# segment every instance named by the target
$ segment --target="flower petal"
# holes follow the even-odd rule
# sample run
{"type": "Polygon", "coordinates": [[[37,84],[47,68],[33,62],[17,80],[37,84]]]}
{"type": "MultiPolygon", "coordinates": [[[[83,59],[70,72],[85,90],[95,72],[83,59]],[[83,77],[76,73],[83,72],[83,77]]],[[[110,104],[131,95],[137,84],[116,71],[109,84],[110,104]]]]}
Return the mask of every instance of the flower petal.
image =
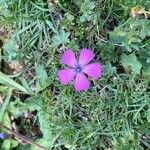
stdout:
{"type": "Polygon", "coordinates": [[[76,66],[77,62],[74,52],[70,49],[69,49],[65,51],[62,56],[62,63],[72,67],[76,66]]]}
{"type": "Polygon", "coordinates": [[[7,139],[9,136],[7,133],[0,133],[0,139],[7,139]]]}
{"type": "Polygon", "coordinates": [[[97,79],[102,75],[102,65],[99,63],[94,63],[92,64],[91,64],[84,66],[83,72],[87,74],[89,76],[96,80],[97,79]]]}
{"type": "Polygon", "coordinates": [[[82,73],[80,73],[76,75],[74,87],[75,87],[76,91],[84,91],[88,89],[89,89],[90,85],[88,80],[86,76],[82,73]]]}
{"type": "Polygon", "coordinates": [[[91,61],[94,57],[94,54],[90,49],[84,48],[82,49],[81,50],[79,60],[79,64],[81,65],[85,65],[91,61]]]}
{"type": "Polygon", "coordinates": [[[75,73],[74,69],[63,69],[65,70],[60,70],[58,73],[59,79],[62,84],[67,85],[72,79],[73,81],[74,75],[75,77],[75,73]]]}

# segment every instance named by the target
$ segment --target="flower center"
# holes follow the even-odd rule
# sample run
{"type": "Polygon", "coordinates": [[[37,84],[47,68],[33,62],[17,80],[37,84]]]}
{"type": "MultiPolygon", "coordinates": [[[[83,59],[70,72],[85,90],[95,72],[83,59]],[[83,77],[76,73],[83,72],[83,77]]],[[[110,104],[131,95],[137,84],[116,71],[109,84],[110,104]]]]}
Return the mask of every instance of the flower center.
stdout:
{"type": "Polygon", "coordinates": [[[75,72],[78,73],[82,73],[83,70],[81,66],[79,65],[78,64],[75,68],[75,72]]]}

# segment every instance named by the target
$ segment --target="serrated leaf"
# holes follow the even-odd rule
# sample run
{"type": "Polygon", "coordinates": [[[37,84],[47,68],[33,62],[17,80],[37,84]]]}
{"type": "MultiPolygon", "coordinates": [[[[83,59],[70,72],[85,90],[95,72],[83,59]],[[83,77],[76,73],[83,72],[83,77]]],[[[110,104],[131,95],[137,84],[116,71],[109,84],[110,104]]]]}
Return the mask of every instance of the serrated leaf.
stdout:
{"type": "Polygon", "coordinates": [[[141,39],[144,39],[147,35],[145,28],[142,28],[139,35],[141,39]]]}
{"type": "Polygon", "coordinates": [[[136,55],[133,53],[129,55],[123,54],[121,57],[121,62],[122,66],[126,69],[131,69],[133,74],[140,74],[140,71],[142,67],[141,63],[138,61],[136,55]]]}
{"type": "Polygon", "coordinates": [[[70,41],[68,37],[69,37],[70,33],[63,31],[61,31],[61,32],[53,37],[53,46],[55,47],[57,47],[61,44],[65,44],[70,42],[68,41],[70,41]]]}
{"type": "Polygon", "coordinates": [[[116,67],[114,67],[110,64],[112,63],[106,63],[108,64],[104,65],[104,75],[113,76],[116,72],[116,67]]]}
{"type": "Polygon", "coordinates": [[[126,32],[119,28],[115,28],[115,30],[114,31],[109,33],[110,37],[110,39],[116,43],[120,43],[125,42],[125,40],[127,36],[127,32],[126,32]]]}

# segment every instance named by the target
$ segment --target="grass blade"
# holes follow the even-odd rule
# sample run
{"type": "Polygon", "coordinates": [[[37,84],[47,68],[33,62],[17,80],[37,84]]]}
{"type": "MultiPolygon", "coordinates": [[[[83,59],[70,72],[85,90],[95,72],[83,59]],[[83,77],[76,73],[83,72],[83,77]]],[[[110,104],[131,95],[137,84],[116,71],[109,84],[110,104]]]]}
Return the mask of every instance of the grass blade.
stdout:
{"type": "Polygon", "coordinates": [[[0,83],[5,85],[14,89],[16,89],[23,92],[28,94],[29,93],[24,87],[17,83],[6,75],[1,72],[0,73],[0,83]]]}

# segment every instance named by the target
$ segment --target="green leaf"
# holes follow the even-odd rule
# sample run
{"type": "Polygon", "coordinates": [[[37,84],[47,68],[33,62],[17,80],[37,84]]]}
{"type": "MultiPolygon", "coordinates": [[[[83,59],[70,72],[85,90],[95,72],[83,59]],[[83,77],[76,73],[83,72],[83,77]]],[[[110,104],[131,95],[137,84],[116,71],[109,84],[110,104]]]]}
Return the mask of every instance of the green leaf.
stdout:
{"type": "Polygon", "coordinates": [[[132,73],[135,74],[140,74],[140,72],[142,65],[141,64],[137,59],[136,55],[133,53],[129,55],[123,54],[121,57],[121,63],[124,68],[128,70],[129,69],[131,69],[132,73]]]}
{"type": "Polygon", "coordinates": [[[46,72],[42,66],[40,65],[36,67],[36,77],[39,81],[43,82],[44,81],[48,78],[48,76],[46,72]]]}
{"type": "Polygon", "coordinates": [[[19,98],[17,99],[15,101],[11,101],[9,105],[8,109],[11,114],[13,114],[13,116],[17,118],[21,116],[22,116],[26,109],[27,110],[26,106],[27,107],[29,106],[27,106],[23,103],[21,102],[19,98]]]}
{"type": "Polygon", "coordinates": [[[48,113],[43,112],[45,111],[40,110],[38,114],[39,121],[41,130],[43,134],[43,138],[46,140],[52,141],[52,136],[50,124],[50,119],[48,113]]]}
{"type": "Polygon", "coordinates": [[[52,23],[48,20],[46,20],[46,23],[54,33],[58,34],[58,33],[57,29],[55,29],[52,23]]]}
{"type": "Polygon", "coordinates": [[[11,148],[13,148],[17,147],[19,143],[17,143],[19,142],[15,140],[11,140],[11,148]]]}
{"type": "Polygon", "coordinates": [[[9,40],[4,46],[5,51],[6,50],[8,54],[9,60],[11,60],[15,58],[17,54],[16,53],[15,43],[11,40],[9,40]]]}
{"type": "Polygon", "coordinates": [[[141,62],[143,67],[143,71],[144,75],[150,75],[150,52],[149,48],[145,48],[147,49],[140,49],[139,53],[140,59],[141,62]]]}
{"type": "MultiPolygon", "coordinates": [[[[50,148],[49,147],[50,143],[50,142],[44,139],[38,139],[36,142],[42,146],[43,146],[50,149],[48,150],[52,150],[50,148]]],[[[39,150],[39,148],[34,146],[31,146],[30,149],[27,150],[39,150]]]]}
{"type": "Polygon", "coordinates": [[[9,40],[4,46],[5,49],[9,51],[7,52],[11,52],[10,53],[15,51],[16,50],[15,45],[15,43],[11,40],[9,40]]]}
{"type": "Polygon", "coordinates": [[[33,92],[29,86],[29,85],[26,80],[25,78],[24,80],[23,76],[21,79],[20,77],[21,84],[22,82],[23,87],[31,93],[33,92]]]}
{"type": "Polygon", "coordinates": [[[135,44],[131,44],[131,47],[138,51],[139,51],[139,45],[135,44]]]}
{"type": "Polygon", "coordinates": [[[46,72],[42,66],[40,64],[36,69],[36,79],[37,77],[36,88],[37,92],[41,91],[42,90],[47,87],[50,83],[48,79],[48,76],[46,72]]]}
{"type": "Polygon", "coordinates": [[[50,145],[54,143],[51,142],[53,141],[51,129],[50,124],[50,120],[49,115],[46,111],[46,113],[42,110],[41,109],[38,113],[39,122],[41,131],[42,131],[43,135],[43,139],[41,140],[44,141],[40,144],[42,144],[46,147],[48,148],[52,146],[50,145]]]}
{"type": "Polygon", "coordinates": [[[23,92],[28,94],[29,93],[24,87],[17,83],[13,80],[11,79],[6,75],[1,72],[0,73],[0,83],[5,85],[11,88],[16,89],[23,92]]]}
{"type": "Polygon", "coordinates": [[[125,42],[125,41],[127,37],[128,33],[119,28],[115,28],[115,30],[114,31],[109,33],[111,41],[115,42],[116,43],[120,43],[125,42]]]}
{"type": "Polygon", "coordinates": [[[9,139],[7,140],[6,140],[2,143],[1,150],[10,150],[11,146],[11,140],[9,139]]]}
{"type": "Polygon", "coordinates": [[[144,39],[147,35],[145,28],[142,28],[139,35],[141,39],[144,39]]]}
{"type": "Polygon", "coordinates": [[[146,116],[149,123],[150,121],[150,105],[149,108],[147,111],[147,115],[146,116]]]}
{"type": "Polygon", "coordinates": [[[150,26],[149,23],[145,29],[146,31],[146,35],[149,36],[150,36],[150,26]]]}
{"type": "Polygon", "coordinates": [[[1,150],[12,150],[10,149],[14,148],[18,146],[18,142],[16,140],[8,139],[4,141],[1,147],[1,150]]]}
{"type": "Polygon", "coordinates": [[[144,148],[142,146],[138,145],[137,145],[135,149],[138,150],[144,150],[144,148]]]}
{"type": "Polygon", "coordinates": [[[128,144],[128,145],[123,146],[118,150],[132,150],[132,145],[128,144]]]}
{"type": "Polygon", "coordinates": [[[65,44],[70,42],[69,38],[68,38],[70,34],[70,33],[63,31],[61,31],[61,32],[53,37],[53,46],[56,47],[57,47],[61,44],[65,44]]]}
{"type": "Polygon", "coordinates": [[[2,117],[3,117],[2,120],[0,120],[1,123],[9,128],[11,128],[11,122],[8,112],[5,112],[2,117]]]}
{"type": "Polygon", "coordinates": [[[2,106],[2,108],[0,108],[0,123],[1,121],[2,120],[4,116],[3,116],[7,108],[11,97],[12,91],[13,90],[9,90],[6,98],[2,106]]]}
{"type": "Polygon", "coordinates": [[[146,75],[150,75],[150,64],[146,63],[148,64],[144,64],[143,74],[144,73],[146,75]]]}
{"type": "Polygon", "coordinates": [[[32,97],[26,100],[25,103],[25,107],[23,108],[28,109],[31,111],[40,110],[43,104],[42,98],[39,96],[34,96],[36,97],[32,97]]]}
{"type": "Polygon", "coordinates": [[[116,67],[113,67],[111,63],[106,63],[108,64],[104,65],[104,75],[113,76],[116,72],[116,67]]]}
{"type": "Polygon", "coordinates": [[[115,54],[114,50],[115,46],[111,43],[103,43],[100,47],[101,51],[100,55],[101,53],[101,57],[104,61],[106,59],[110,59],[115,60],[114,56],[115,58],[115,54]]]}
{"type": "Polygon", "coordinates": [[[68,45],[68,47],[72,49],[77,51],[78,49],[79,51],[79,46],[73,39],[68,45]]]}
{"type": "Polygon", "coordinates": [[[150,63],[150,56],[148,59],[147,57],[146,63],[150,63]]]}
{"type": "Polygon", "coordinates": [[[51,122],[49,113],[44,111],[44,109],[43,111],[42,109],[38,111],[38,116],[39,120],[40,128],[43,134],[43,138],[38,141],[37,142],[42,145],[46,147],[50,150],[53,148],[55,142],[58,138],[60,135],[60,133],[54,134],[56,135],[52,134],[52,129],[50,125],[51,122]]]}

